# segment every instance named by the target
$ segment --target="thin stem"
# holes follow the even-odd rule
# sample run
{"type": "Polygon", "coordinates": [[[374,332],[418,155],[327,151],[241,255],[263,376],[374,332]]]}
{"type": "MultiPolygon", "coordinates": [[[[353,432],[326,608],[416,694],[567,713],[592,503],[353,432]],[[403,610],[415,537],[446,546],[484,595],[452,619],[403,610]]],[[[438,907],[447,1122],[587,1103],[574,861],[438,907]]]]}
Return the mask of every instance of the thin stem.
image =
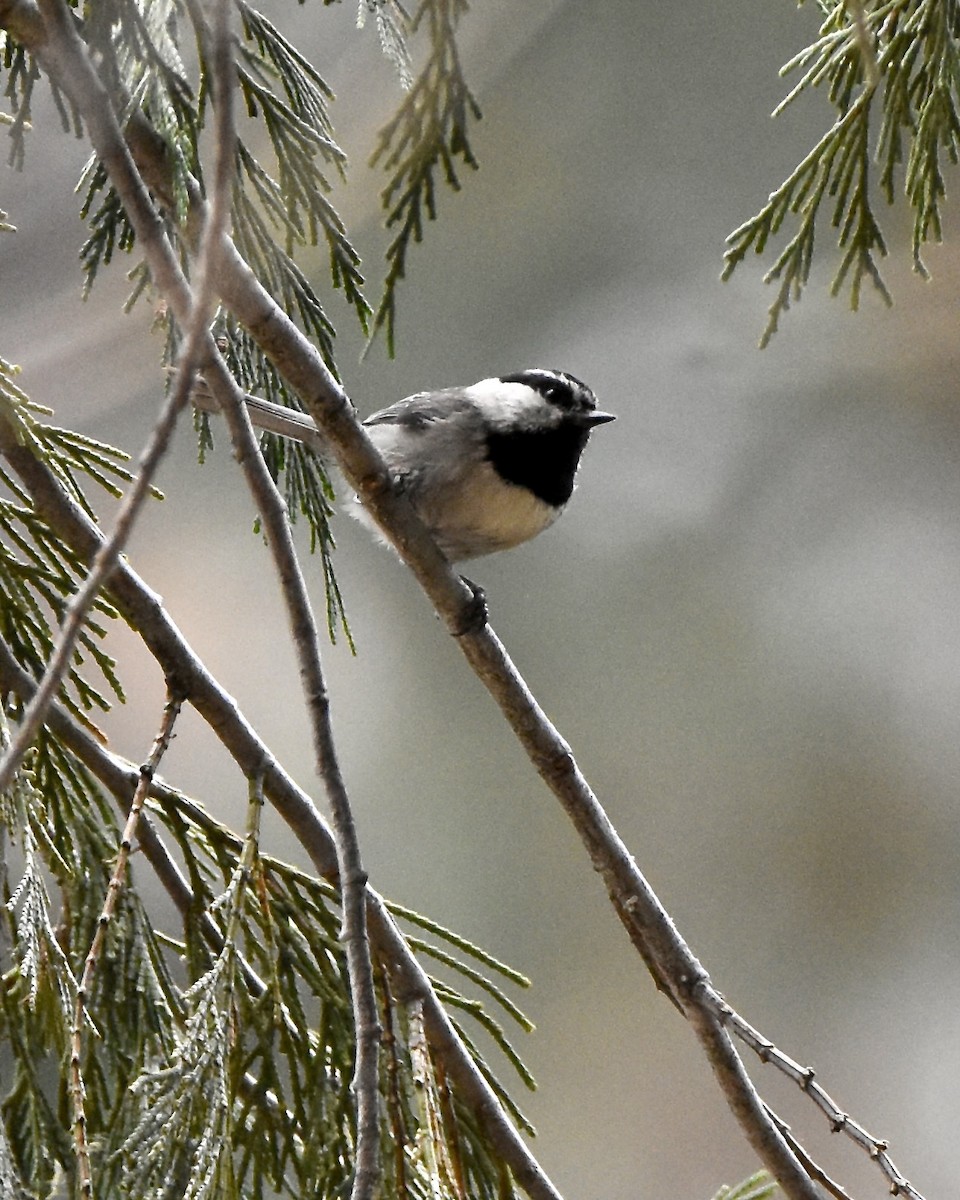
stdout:
{"type": "MultiPolygon", "coordinates": [[[[328,448],[313,419],[307,415],[245,392],[242,397],[252,426],[297,441],[322,456],[328,448]]],[[[205,412],[221,414],[221,407],[204,379],[200,378],[195,381],[191,397],[192,405],[205,412]]]]}
{"type": "MultiPolygon", "coordinates": [[[[311,722],[318,774],[324,786],[333,819],[343,919],[342,933],[353,1006],[356,1050],[353,1086],[356,1103],[357,1137],[352,1200],[371,1200],[380,1179],[379,1130],[379,1045],[380,1031],[366,919],[365,890],[367,882],[347,790],[340,770],[332,728],[329,702],[320,655],[316,624],[296,553],[284,503],[261,455],[240,391],[218,355],[207,364],[207,380],[228,421],[235,454],[259,508],[287,608],[304,693],[311,722]]],[[[232,128],[222,135],[221,147],[232,147],[232,128]]]]}
{"type": "Polygon", "coordinates": [[[78,1182],[81,1195],[89,1199],[94,1197],[88,1140],[86,1132],[85,1093],[82,1075],[82,1033],[96,970],[110,924],[114,918],[126,875],[127,866],[143,805],[160,762],[172,739],[174,727],[182,701],[169,691],[160,726],[147,759],[139,769],[139,776],[120,841],[116,862],[108,887],[94,937],[87,953],[75,1000],[74,1016],[71,1032],[70,1067],[70,1088],[73,1106],[74,1140],[78,1182]]]}
{"type": "MultiPolygon", "coordinates": [[[[328,798],[334,828],[343,919],[341,938],[344,943],[353,1009],[356,1047],[353,1087],[355,1096],[357,1133],[352,1200],[371,1200],[380,1180],[379,1089],[379,1050],[380,1028],[366,920],[365,890],[367,881],[347,791],[337,756],[316,625],[295,548],[285,506],[260,452],[241,394],[218,354],[208,362],[206,378],[227,419],[235,453],[259,509],[285,601],[311,725],[318,772],[328,798]]],[[[224,17],[213,33],[215,79],[219,79],[218,134],[219,162],[232,162],[233,124],[222,110],[228,109],[230,61],[224,17]]],[[[225,194],[232,177],[225,172],[220,194],[225,194]]],[[[199,28],[201,38],[206,39],[206,28],[199,28]]]]}
{"type": "Polygon", "coordinates": [[[335,836],[343,918],[341,938],[345,949],[355,1024],[356,1058],[353,1084],[357,1110],[357,1143],[352,1200],[371,1200],[380,1178],[379,1133],[379,1050],[380,1028],[366,920],[365,891],[367,881],[347,790],[339,764],[331,721],[329,699],[320,655],[318,633],[287,517],[286,508],[260,452],[243,397],[228,372],[215,363],[207,372],[215,395],[229,398],[221,407],[227,419],[234,450],[259,509],[287,609],[304,694],[311,721],[317,770],[329,801],[335,836]]]}
{"type": "MultiPolygon", "coordinates": [[[[892,1194],[906,1196],[913,1200],[923,1200],[922,1196],[902,1174],[889,1156],[887,1142],[868,1132],[862,1124],[841,1109],[816,1079],[813,1068],[803,1066],[792,1059],[747,1022],[718,995],[705,997],[722,1022],[730,1028],[734,1035],[751,1048],[762,1062],[771,1064],[800,1088],[822,1112],[828,1120],[832,1133],[843,1133],[874,1160],[889,1182],[892,1194]]],[[[779,1123],[779,1118],[772,1114],[775,1121],[779,1123]]]]}

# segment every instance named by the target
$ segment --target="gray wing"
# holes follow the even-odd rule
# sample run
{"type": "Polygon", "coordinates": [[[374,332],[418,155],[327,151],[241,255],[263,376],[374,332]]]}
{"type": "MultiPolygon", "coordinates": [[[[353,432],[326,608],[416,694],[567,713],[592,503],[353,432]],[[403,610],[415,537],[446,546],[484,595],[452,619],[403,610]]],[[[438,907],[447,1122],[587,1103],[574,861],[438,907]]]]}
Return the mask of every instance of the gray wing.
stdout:
{"type": "Polygon", "coordinates": [[[456,484],[465,470],[485,457],[485,432],[482,414],[464,394],[464,388],[451,388],[440,391],[422,392],[406,398],[370,416],[364,424],[398,482],[412,495],[421,489],[426,478],[432,489],[456,484]]]}
{"type": "Polygon", "coordinates": [[[464,398],[462,388],[451,388],[443,390],[417,393],[375,413],[363,421],[365,426],[396,425],[411,429],[424,429],[433,424],[470,411],[471,406],[464,398]]]}

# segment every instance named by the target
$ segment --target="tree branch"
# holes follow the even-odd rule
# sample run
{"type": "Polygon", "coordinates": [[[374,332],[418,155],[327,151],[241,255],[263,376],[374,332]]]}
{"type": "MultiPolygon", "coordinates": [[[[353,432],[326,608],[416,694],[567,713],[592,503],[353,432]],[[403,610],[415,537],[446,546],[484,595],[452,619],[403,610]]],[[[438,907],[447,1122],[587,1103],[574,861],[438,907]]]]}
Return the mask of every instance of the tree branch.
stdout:
{"type": "Polygon", "coordinates": [[[250,421],[244,397],[221,362],[213,362],[208,368],[214,392],[222,401],[236,459],[241,466],[261,516],[287,610],[312,731],[317,770],[329,802],[334,829],[343,920],[341,939],[345,948],[354,1018],[356,1057],[353,1085],[357,1110],[357,1142],[352,1200],[371,1200],[380,1179],[379,1078],[378,1068],[380,1028],[366,920],[365,891],[367,881],[349,798],[337,757],[316,624],[291,533],[286,507],[264,461],[250,421]]]}
{"type": "MultiPolygon", "coordinates": [[[[87,59],[85,48],[58,0],[43,0],[43,11],[48,15],[47,40],[34,51],[83,114],[92,143],[122,200],[150,264],[151,273],[181,324],[188,323],[192,309],[191,292],[162,233],[162,226],[128,153],[106,94],[87,59]]],[[[495,1097],[461,1043],[421,969],[403,943],[403,939],[376,896],[370,903],[394,958],[403,946],[406,970],[405,989],[423,998],[441,1051],[459,1061],[449,1063],[451,1077],[457,1079],[487,1127],[489,1135],[526,1189],[547,1198],[557,1195],[537,1163],[522,1144],[495,1097]]],[[[211,338],[207,333],[201,353],[215,395],[222,385],[221,408],[228,404],[234,385],[211,338]]],[[[307,799],[298,797],[294,818],[295,828],[306,835],[304,842],[308,849],[317,842],[319,815],[307,799]]],[[[379,476],[381,488],[389,492],[393,487],[385,468],[363,434],[357,434],[368,454],[373,474],[379,476]]],[[[408,506],[410,523],[441,566],[447,565],[408,506]]],[[[359,1032],[371,1045],[378,1032],[375,1004],[372,1017],[359,1032]]],[[[330,874],[331,840],[325,829],[320,858],[330,874]]],[[[464,607],[473,602],[473,594],[455,577],[464,607]]],[[[364,1059],[364,1078],[369,1078],[371,1054],[364,1059]]],[[[265,772],[265,793],[269,795],[269,766],[265,772]]],[[[181,674],[174,670],[171,677],[182,683],[181,674]]],[[[354,947],[360,944],[351,928],[354,947]]],[[[189,684],[184,693],[193,701],[189,684]]],[[[358,430],[351,412],[348,421],[358,430]]]]}
{"type": "MultiPolygon", "coordinates": [[[[139,769],[110,752],[87,730],[78,725],[56,701],[48,707],[45,724],[57,738],[67,746],[113,797],[122,815],[128,815],[141,778],[139,769]]],[[[139,847],[184,921],[199,921],[200,930],[208,945],[218,954],[223,947],[223,934],[207,910],[198,913],[194,894],[188,881],[168,850],[148,814],[141,811],[136,832],[139,847]]],[[[36,690],[36,683],[19,665],[6,644],[0,639],[0,687],[28,702],[36,690]]],[[[253,995],[262,997],[267,989],[265,983],[245,960],[241,960],[247,985],[253,995]]],[[[150,782],[149,795],[171,803],[180,795],[154,777],[150,782]]]]}
{"type": "Polygon", "coordinates": [[[357,1143],[352,1200],[371,1200],[380,1179],[378,1065],[380,1028],[365,914],[365,889],[367,881],[347,789],[340,769],[331,722],[330,705],[320,655],[317,628],[297,556],[284,503],[265,465],[240,392],[234,387],[235,396],[224,410],[235,452],[259,508],[286,605],[312,730],[317,769],[329,803],[335,836],[343,918],[341,939],[345,947],[353,1010],[357,1054],[353,1083],[357,1108],[357,1143]]]}

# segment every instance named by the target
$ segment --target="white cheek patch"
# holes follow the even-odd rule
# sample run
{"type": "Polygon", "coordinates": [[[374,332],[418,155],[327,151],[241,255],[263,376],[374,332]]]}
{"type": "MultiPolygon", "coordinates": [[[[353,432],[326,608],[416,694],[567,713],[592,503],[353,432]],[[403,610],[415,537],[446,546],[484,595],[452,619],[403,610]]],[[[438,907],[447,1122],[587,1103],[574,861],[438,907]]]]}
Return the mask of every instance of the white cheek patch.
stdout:
{"type": "Polygon", "coordinates": [[[484,379],[464,389],[465,394],[474,402],[488,424],[494,428],[515,427],[521,424],[529,424],[530,419],[535,416],[546,425],[553,425],[559,418],[558,410],[527,384],[513,382],[505,383],[498,378],[484,379]]]}

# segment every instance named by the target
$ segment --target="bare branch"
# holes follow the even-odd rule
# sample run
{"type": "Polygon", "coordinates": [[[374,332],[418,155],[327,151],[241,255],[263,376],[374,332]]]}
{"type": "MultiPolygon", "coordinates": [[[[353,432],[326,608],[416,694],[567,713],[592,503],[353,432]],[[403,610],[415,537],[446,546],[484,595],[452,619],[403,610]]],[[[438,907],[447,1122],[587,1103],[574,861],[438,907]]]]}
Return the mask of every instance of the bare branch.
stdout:
{"type": "Polygon", "coordinates": [[[704,990],[711,993],[713,989],[704,977],[690,995],[684,1011],[695,1031],[729,1107],[739,1122],[748,1141],[762,1162],[771,1170],[786,1195],[803,1197],[807,1200],[821,1200],[818,1188],[757,1092],[732,1041],[713,1012],[695,993],[704,990]]]}
{"type": "MultiPolygon", "coordinates": [[[[348,481],[424,588],[438,612],[458,640],[474,671],[492,694],[533,763],[570,815],[627,931],[653,971],[656,982],[687,1012],[692,1003],[686,988],[706,976],[631,857],[578,768],[570,750],[540,708],[489,626],[463,634],[472,596],[437,549],[406,502],[374,466],[368,443],[348,408],[348,401],[325,367],[289,321],[281,315],[239,258],[227,263],[221,295],[304,402],[337,457],[348,481]]],[[[787,1143],[754,1099],[733,1105],[750,1142],[762,1149],[764,1162],[792,1200],[818,1200],[818,1192],[787,1143]]],[[[694,1025],[713,1063],[712,1034],[694,1025]]],[[[730,1045],[724,1060],[737,1054],[730,1045]]]]}
{"type": "Polygon", "coordinates": [[[380,1180],[378,1063],[380,1030],[366,922],[365,889],[367,883],[348,794],[338,762],[316,624],[296,552],[284,503],[261,455],[243,396],[226,370],[213,363],[207,371],[228,423],[236,459],[240,463],[258,507],[282,590],[299,664],[300,675],[312,727],[317,769],[329,802],[334,826],[343,917],[342,938],[345,948],[353,1009],[357,1052],[353,1085],[357,1109],[357,1143],[352,1200],[370,1200],[380,1180]]]}
{"type": "Polygon", "coordinates": [[[771,1117],[802,1163],[812,1178],[818,1182],[837,1200],[854,1200],[840,1184],[824,1172],[799,1143],[793,1134],[789,1126],[770,1109],[771,1117]]]}
{"type": "Polygon", "coordinates": [[[901,1173],[889,1155],[887,1142],[869,1133],[860,1123],[843,1111],[816,1080],[813,1068],[802,1066],[788,1056],[747,1022],[720,997],[715,995],[709,999],[716,1008],[718,1014],[737,1036],[755,1052],[762,1062],[771,1064],[794,1082],[826,1116],[832,1132],[845,1134],[873,1160],[887,1179],[892,1194],[906,1196],[913,1200],[923,1200],[922,1196],[901,1173]]]}
{"type": "Polygon", "coordinates": [[[357,1109],[357,1142],[352,1200],[370,1200],[377,1188],[380,1176],[378,1063],[380,1030],[366,922],[365,889],[367,881],[346,786],[339,765],[330,716],[330,705],[320,655],[317,630],[282,499],[263,461],[240,391],[225,411],[235,451],[258,505],[281,584],[299,664],[301,679],[312,727],[317,769],[328,799],[335,833],[343,920],[341,938],[345,947],[353,1009],[357,1052],[353,1084],[357,1109]]]}
{"type": "MultiPolygon", "coordinates": [[[[249,393],[244,393],[242,398],[252,425],[257,428],[300,442],[322,457],[329,453],[329,449],[312,418],[307,415],[263,399],[249,393]]],[[[194,406],[206,412],[220,414],[221,407],[204,379],[198,378],[195,382],[190,399],[194,406]]]]}
{"type": "MultiPolygon", "coordinates": [[[[357,1110],[357,1140],[352,1200],[370,1200],[378,1185],[380,1173],[378,1063],[380,1029],[366,924],[364,871],[348,795],[337,758],[316,626],[288,522],[285,505],[264,463],[239,390],[208,337],[207,380],[228,421],[236,459],[242,467],[264,523],[287,609],[313,732],[317,768],[329,801],[334,825],[343,916],[342,940],[345,946],[354,1016],[356,1051],[354,1086],[357,1110]]],[[[229,50],[225,2],[221,0],[212,37],[218,116],[218,143],[217,200],[222,224],[232,183],[233,133],[230,103],[233,65],[229,50]]],[[[146,247],[149,262],[162,250],[146,247]]],[[[212,208],[207,228],[215,224],[212,208]]]]}

